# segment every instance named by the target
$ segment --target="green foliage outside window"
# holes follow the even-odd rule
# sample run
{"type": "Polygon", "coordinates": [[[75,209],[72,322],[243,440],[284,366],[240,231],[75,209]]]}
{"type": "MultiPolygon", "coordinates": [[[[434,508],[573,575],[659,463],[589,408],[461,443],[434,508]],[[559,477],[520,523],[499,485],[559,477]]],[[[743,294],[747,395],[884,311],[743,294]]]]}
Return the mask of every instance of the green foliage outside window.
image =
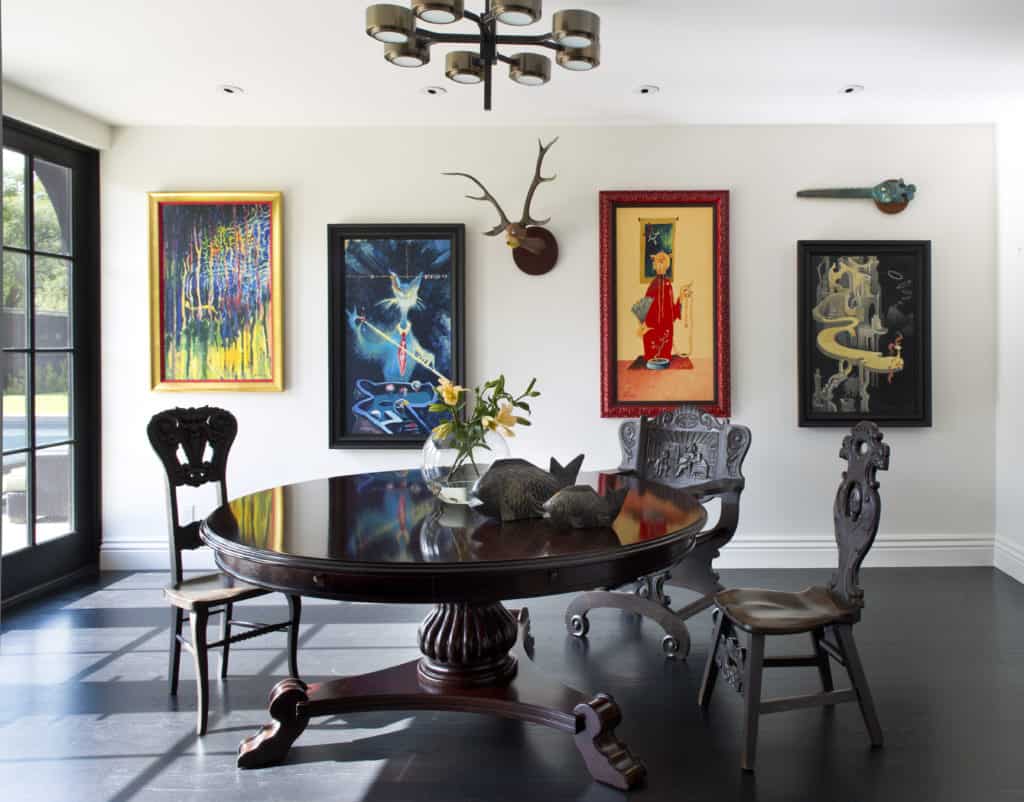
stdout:
{"type": "MultiPolygon", "coordinates": [[[[27,248],[25,210],[25,173],[23,156],[5,150],[3,162],[3,243],[14,247],[27,248]]],[[[37,258],[35,265],[35,312],[67,313],[69,306],[68,261],[54,258],[37,258]]],[[[42,182],[37,179],[33,183],[33,199],[36,248],[55,253],[63,252],[65,239],[56,210],[42,182]]],[[[2,297],[0,301],[5,315],[24,315],[27,307],[26,258],[23,254],[4,249],[2,266],[2,297]]],[[[58,360],[47,360],[39,366],[36,377],[37,393],[66,393],[68,387],[67,358],[58,360]]],[[[4,371],[4,395],[24,393],[25,372],[9,368],[4,371]]]]}

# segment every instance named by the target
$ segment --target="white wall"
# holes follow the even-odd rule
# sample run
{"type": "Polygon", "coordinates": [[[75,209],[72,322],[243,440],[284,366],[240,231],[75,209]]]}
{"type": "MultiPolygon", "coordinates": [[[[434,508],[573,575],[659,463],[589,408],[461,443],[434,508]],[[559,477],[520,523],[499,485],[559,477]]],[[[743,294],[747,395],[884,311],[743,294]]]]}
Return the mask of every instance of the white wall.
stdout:
{"type": "Polygon", "coordinates": [[[3,114],[100,150],[104,150],[110,146],[112,130],[109,125],[91,116],[8,82],[3,81],[3,114]]]}
{"type": "Polygon", "coordinates": [[[893,564],[991,564],[994,522],[996,220],[993,129],[989,127],[802,127],[482,129],[131,128],[115,130],[112,148],[103,154],[103,499],[105,567],[164,566],[166,536],[160,467],[145,442],[144,427],[153,411],[176,404],[217,403],[237,413],[241,431],[228,468],[232,494],[329,474],[418,465],[417,452],[328,450],[327,367],[326,223],[458,221],[467,222],[467,366],[471,382],[504,371],[514,383],[537,375],[544,395],[535,406],[533,428],[512,443],[516,454],[538,460],[585,451],[590,469],[617,465],[616,422],[599,417],[598,189],[731,189],[733,416],[754,429],[739,538],[727,549],[722,565],[831,564],[831,502],[841,468],[837,455],[841,431],[796,428],[796,241],[800,239],[931,239],[933,243],[933,429],[891,430],[892,470],[882,477],[885,511],[872,561],[893,564]],[[147,190],[281,189],[285,194],[286,393],[280,394],[157,394],[148,389],[147,190]],[[562,135],[548,159],[559,180],[538,190],[535,211],[550,216],[563,254],[553,273],[534,279],[515,270],[503,240],[479,235],[494,222],[490,208],[462,198],[468,187],[438,173],[456,169],[475,173],[507,206],[517,207],[531,175],[537,136],[562,135]],[[797,188],[860,185],[900,175],[919,185],[919,198],[900,216],[883,216],[870,202],[796,200],[797,188]]]}
{"type": "Polygon", "coordinates": [[[999,124],[997,141],[999,246],[998,251],[998,336],[996,522],[995,565],[1024,583],[1024,470],[1020,462],[1024,454],[1024,427],[1020,416],[1024,405],[1024,317],[1021,306],[1024,295],[1024,116],[999,124]]]}

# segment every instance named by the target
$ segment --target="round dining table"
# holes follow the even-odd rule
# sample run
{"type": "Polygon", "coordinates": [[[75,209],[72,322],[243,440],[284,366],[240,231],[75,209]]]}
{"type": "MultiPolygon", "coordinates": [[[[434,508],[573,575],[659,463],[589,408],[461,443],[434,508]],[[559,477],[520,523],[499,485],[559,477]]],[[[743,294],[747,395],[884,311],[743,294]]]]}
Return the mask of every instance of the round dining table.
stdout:
{"type": "Polygon", "coordinates": [[[602,494],[625,488],[625,500],[612,526],[586,529],[560,528],[544,517],[505,522],[484,517],[469,507],[446,505],[432,495],[417,470],[358,474],[293,484],[242,496],[215,510],[201,525],[201,538],[213,549],[218,566],[234,578],[268,590],[338,600],[385,603],[427,603],[434,605],[417,631],[421,658],[366,674],[342,677],[308,685],[296,676],[279,681],[270,693],[269,722],[239,746],[238,767],[257,768],[280,764],[311,718],[361,711],[388,710],[440,710],[489,714],[537,723],[571,734],[593,779],[621,789],[633,787],[645,777],[645,767],[614,734],[622,714],[610,695],[586,694],[544,677],[534,663],[527,609],[507,609],[502,601],[623,585],[678,562],[691,550],[707,516],[695,495],[614,472],[581,474],[578,484],[589,484],[602,494]]]}

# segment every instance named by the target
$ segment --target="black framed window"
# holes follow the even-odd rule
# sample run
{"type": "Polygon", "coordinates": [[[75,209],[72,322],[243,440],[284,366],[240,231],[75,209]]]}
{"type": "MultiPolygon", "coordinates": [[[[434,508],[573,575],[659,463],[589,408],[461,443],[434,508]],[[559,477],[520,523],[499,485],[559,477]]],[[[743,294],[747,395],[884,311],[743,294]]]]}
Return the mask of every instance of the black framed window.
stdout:
{"type": "Polygon", "coordinates": [[[18,595],[95,563],[99,552],[99,510],[98,152],[5,118],[3,134],[3,254],[0,306],[0,383],[3,399],[2,514],[3,598],[18,595]]]}

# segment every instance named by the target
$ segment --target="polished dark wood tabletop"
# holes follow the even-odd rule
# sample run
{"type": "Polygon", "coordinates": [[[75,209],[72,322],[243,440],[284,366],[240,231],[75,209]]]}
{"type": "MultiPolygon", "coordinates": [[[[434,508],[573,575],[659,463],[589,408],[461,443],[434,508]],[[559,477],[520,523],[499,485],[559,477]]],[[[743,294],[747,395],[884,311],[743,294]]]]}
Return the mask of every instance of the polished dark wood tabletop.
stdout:
{"type": "Polygon", "coordinates": [[[465,507],[445,506],[430,493],[418,471],[391,471],[329,478],[285,486],[241,497],[216,510],[202,525],[202,538],[215,550],[218,564],[232,576],[272,589],[337,599],[404,602],[479,601],[529,597],[621,584],[677,561],[693,547],[694,537],[706,521],[706,512],[693,494],[614,473],[581,474],[579,484],[589,484],[602,493],[625,486],[629,489],[623,508],[611,527],[580,530],[558,528],[543,518],[502,524],[465,507]]]}

